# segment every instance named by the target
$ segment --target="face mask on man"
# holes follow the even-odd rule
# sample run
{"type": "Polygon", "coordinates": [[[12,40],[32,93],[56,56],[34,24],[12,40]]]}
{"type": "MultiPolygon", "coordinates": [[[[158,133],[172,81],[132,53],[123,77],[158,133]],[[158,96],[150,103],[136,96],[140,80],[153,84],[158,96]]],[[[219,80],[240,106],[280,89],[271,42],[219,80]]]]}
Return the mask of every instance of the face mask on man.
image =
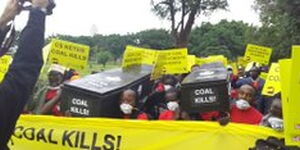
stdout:
{"type": "Polygon", "coordinates": [[[283,131],[283,119],[282,119],[275,117],[270,117],[268,120],[269,123],[271,127],[275,130],[279,131],[283,131]]]}
{"type": "Polygon", "coordinates": [[[123,103],[120,105],[120,107],[121,111],[125,114],[128,115],[132,113],[133,108],[134,107],[129,104],[123,103]]]}
{"type": "Polygon", "coordinates": [[[248,101],[241,99],[239,100],[237,100],[236,103],[237,108],[241,110],[246,110],[250,108],[251,106],[248,101]]]}
{"type": "Polygon", "coordinates": [[[173,87],[170,85],[164,85],[164,90],[167,91],[173,87]]]}
{"type": "Polygon", "coordinates": [[[178,107],[179,109],[179,104],[176,102],[172,101],[167,103],[167,108],[172,111],[175,111],[178,107]]]}

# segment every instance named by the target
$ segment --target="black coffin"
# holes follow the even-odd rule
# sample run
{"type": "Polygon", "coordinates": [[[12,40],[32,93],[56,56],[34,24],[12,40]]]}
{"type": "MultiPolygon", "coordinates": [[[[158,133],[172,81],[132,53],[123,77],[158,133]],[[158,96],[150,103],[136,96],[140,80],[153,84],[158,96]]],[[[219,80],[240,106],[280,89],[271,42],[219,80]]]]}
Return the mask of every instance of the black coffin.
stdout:
{"type": "Polygon", "coordinates": [[[182,109],[190,113],[197,113],[213,111],[229,111],[229,94],[228,90],[229,76],[227,71],[224,67],[210,68],[205,67],[197,71],[192,73],[186,77],[182,83],[181,94],[181,103],[182,109]]]}
{"type": "Polygon", "coordinates": [[[107,71],[87,76],[78,80],[65,84],[63,88],[61,99],[61,108],[63,112],[68,111],[70,112],[72,116],[79,117],[106,117],[115,118],[119,117],[120,111],[119,105],[119,101],[121,93],[124,89],[132,89],[138,92],[138,99],[141,99],[149,94],[151,89],[150,75],[151,73],[152,67],[148,66],[142,66],[136,67],[128,68],[124,70],[120,68],[107,71]]]}

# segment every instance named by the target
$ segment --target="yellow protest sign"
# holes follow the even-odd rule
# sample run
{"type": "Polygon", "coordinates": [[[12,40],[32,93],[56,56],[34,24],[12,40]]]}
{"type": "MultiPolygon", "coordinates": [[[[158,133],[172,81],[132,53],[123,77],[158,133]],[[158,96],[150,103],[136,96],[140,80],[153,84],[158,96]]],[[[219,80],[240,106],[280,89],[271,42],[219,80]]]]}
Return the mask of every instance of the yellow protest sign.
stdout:
{"type": "Polygon", "coordinates": [[[225,127],[220,126],[218,123],[208,122],[169,121],[147,121],[125,120],[100,119],[98,118],[70,118],[43,116],[28,116],[21,116],[17,124],[11,140],[7,145],[13,150],[76,150],[80,149],[97,150],[103,149],[120,150],[132,150],[136,149],[145,150],[156,150],[160,149],[169,150],[195,150],[200,148],[206,150],[219,150],[225,148],[229,150],[245,150],[255,146],[255,142],[259,139],[265,139],[270,136],[281,138],[283,135],[268,128],[263,127],[239,124],[230,124],[225,127]]]}
{"type": "Polygon", "coordinates": [[[196,64],[196,56],[194,55],[188,55],[187,58],[188,62],[188,66],[189,72],[191,70],[192,66],[196,64]]]}
{"type": "Polygon", "coordinates": [[[237,63],[239,66],[246,67],[248,63],[244,58],[245,57],[238,57],[237,59],[237,63]]]}
{"type": "Polygon", "coordinates": [[[221,62],[226,67],[228,63],[228,61],[226,57],[222,55],[218,55],[214,56],[211,56],[204,58],[205,63],[208,64],[208,63],[221,62]]]}
{"type": "Polygon", "coordinates": [[[282,91],[281,93],[282,107],[284,122],[284,130],[285,140],[286,144],[291,144],[291,142],[293,146],[292,136],[291,136],[294,129],[293,126],[289,125],[293,123],[293,118],[290,117],[289,108],[288,108],[290,104],[289,103],[289,92],[290,86],[291,68],[291,59],[285,59],[279,61],[280,69],[280,79],[282,91]]]}
{"type": "Polygon", "coordinates": [[[0,81],[1,83],[4,78],[6,74],[9,69],[10,64],[11,64],[13,59],[12,56],[8,55],[5,55],[1,57],[0,60],[0,81]]]}
{"type": "Polygon", "coordinates": [[[45,46],[42,50],[43,54],[43,61],[44,63],[42,68],[41,71],[42,73],[44,71],[46,63],[47,63],[48,58],[51,48],[51,43],[49,43],[49,44],[45,46]]]}
{"type": "Polygon", "coordinates": [[[49,55],[49,59],[50,63],[56,63],[66,67],[78,70],[82,70],[86,68],[88,62],[90,49],[88,46],[74,43],[60,40],[54,39],[53,39],[51,43],[51,50],[49,55]]]}
{"type": "Polygon", "coordinates": [[[159,51],[157,58],[157,59],[153,72],[157,72],[159,71],[155,69],[164,70],[159,72],[161,72],[164,74],[178,74],[187,73],[189,72],[188,65],[187,57],[188,53],[186,48],[181,48],[183,49],[177,49],[165,50],[159,51]]]}
{"type": "Polygon", "coordinates": [[[260,46],[251,44],[248,44],[246,50],[244,57],[244,60],[249,63],[250,62],[257,62],[263,65],[268,65],[272,54],[272,49],[267,47],[260,46]]]}
{"type": "Polygon", "coordinates": [[[200,66],[204,64],[205,64],[205,59],[201,58],[196,58],[195,63],[199,65],[200,66]]]}
{"type": "Polygon", "coordinates": [[[238,74],[238,70],[237,63],[232,62],[229,64],[232,68],[233,74],[236,75],[238,74]]]}
{"type": "Polygon", "coordinates": [[[152,49],[141,48],[133,46],[127,46],[125,51],[123,57],[122,67],[127,67],[135,65],[140,65],[144,64],[149,65],[154,65],[157,57],[157,51],[152,49]]]}
{"type": "Polygon", "coordinates": [[[272,63],[270,70],[268,74],[266,82],[263,89],[262,94],[268,96],[273,96],[278,93],[281,92],[280,74],[280,68],[278,63],[272,63]]]}
{"type": "Polygon", "coordinates": [[[299,98],[300,100],[299,88],[300,90],[300,66],[299,68],[300,62],[300,46],[293,46],[292,51],[291,73],[289,85],[290,87],[288,94],[289,99],[288,104],[288,114],[289,116],[287,122],[288,120],[288,126],[284,128],[287,129],[287,137],[286,142],[287,144],[300,146],[300,108],[299,110],[300,103],[299,98]]]}

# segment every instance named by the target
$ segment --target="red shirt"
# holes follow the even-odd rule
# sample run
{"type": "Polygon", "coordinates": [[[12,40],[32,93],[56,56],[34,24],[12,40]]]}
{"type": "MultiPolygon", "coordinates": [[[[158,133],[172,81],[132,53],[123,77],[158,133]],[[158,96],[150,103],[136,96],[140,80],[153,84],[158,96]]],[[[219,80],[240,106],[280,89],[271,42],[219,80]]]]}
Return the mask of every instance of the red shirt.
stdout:
{"type": "Polygon", "coordinates": [[[174,120],[174,118],[175,112],[170,110],[165,110],[167,111],[162,112],[159,117],[159,120],[174,120]]]}
{"type": "MultiPolygon", "coordinates": [[[[51,100],[56,96],[58,89],[49,89],[46,94],[45,97],[45,101],[47,102],[51,100]]],[[[57,105],[54,105],[51,111],[52,115],[57,116],[62,116],[62,112],[61,114],[59,104],[55,104],[57,105]]]]}
{"type": "MultiPolygon", "coordinates": [[[[140,113],[137,117],[136,119],[139,120],[149,120],[148,115],[145,113],[140,113]]],[[[130,115],[124,115],[123,118],[126,119],[130,119],[130,115]]]]}
{"type": "Polygon", "coordinates": [[[220,119],[220,115],[219,111],[212,111],[210,112],[200,113],[200,118],[205,121],[213,121],[218,119],[219,117],[220,119]]]}
{"type": "Polygon", "coordinates": [[[235,104],[232,108],[230,113],[231,117],[231,121],[235,123],[253,124],[257,124],[256,125],[260,123],[263,117],[263,115],[258,111],[255,108],[251,107],[249,109],[245,110],[241,110],[236,107],[236,105],[235,104]]]}

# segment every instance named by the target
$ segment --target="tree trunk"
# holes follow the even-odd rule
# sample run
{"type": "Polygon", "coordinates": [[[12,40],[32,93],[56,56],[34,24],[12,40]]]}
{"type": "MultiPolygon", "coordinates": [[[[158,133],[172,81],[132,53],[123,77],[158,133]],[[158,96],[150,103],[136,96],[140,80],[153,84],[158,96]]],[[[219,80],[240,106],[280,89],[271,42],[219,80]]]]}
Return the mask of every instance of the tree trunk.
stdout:
{"type": "Polygon", "coordinates": [[[192,30],[192,28],[194,24],[195,18],[197,14],[198,8],[201,2],[201,0],[198,0],[194,7],[193,9],[192,7],[191,13],[190,13],[186,24],[184,28],[182,28],[177,38],[176,39],[176,47],[179,48],[186,48],[188,44],[189,36],[192,30]]]}

